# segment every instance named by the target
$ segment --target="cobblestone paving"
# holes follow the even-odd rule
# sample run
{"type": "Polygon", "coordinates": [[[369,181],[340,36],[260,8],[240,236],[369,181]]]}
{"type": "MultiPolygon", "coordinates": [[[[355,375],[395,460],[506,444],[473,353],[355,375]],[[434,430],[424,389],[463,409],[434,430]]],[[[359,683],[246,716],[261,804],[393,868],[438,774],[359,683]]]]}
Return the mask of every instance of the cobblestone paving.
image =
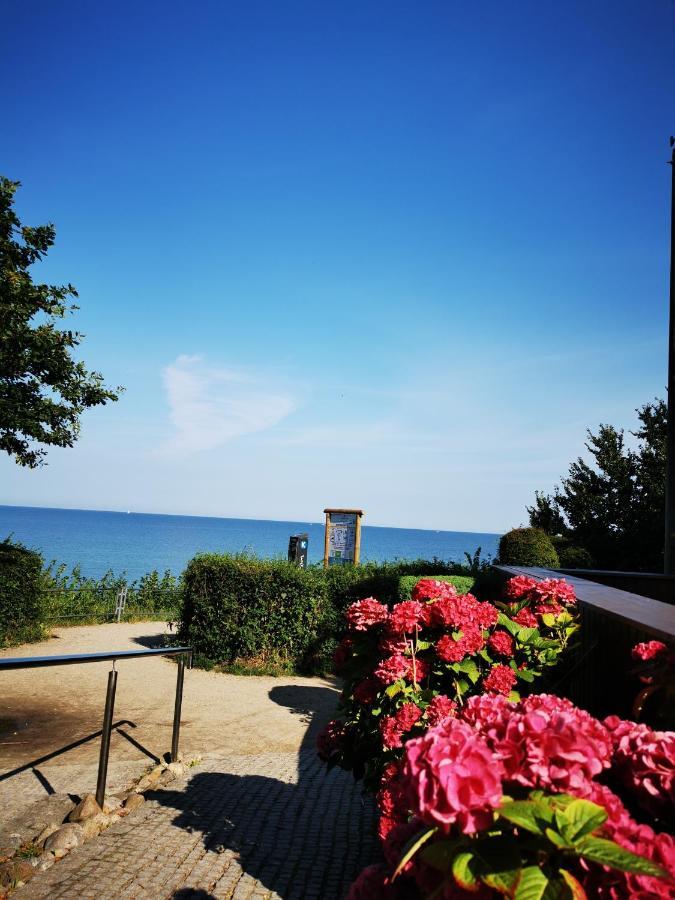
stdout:
{"type": "Polygon", "coordinates": [[[336,769],[327,774],[312,748],[298,752],[229,757],[225,760],[209,760],[195,769],[191,777],[148,795],[149,801],[141,809],[118,822],[98,838],[76,850],[16,893],[17,900],[36,898],[153,898],[263,900],[270,898],[331,900],[343,897],[357,872],[377,858],[373,809],[349,775],[336,769]]]}

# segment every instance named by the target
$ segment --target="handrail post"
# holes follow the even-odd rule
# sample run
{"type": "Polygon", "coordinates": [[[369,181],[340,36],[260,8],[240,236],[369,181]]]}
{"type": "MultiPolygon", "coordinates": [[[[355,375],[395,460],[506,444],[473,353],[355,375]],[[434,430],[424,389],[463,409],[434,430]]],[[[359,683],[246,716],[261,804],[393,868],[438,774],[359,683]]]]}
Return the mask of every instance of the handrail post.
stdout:
{"type": "Polygon", "coordinates": [[[98,773],[96,793],[96,801],[102,810],[104,804],[111,733],[113,717],[117,677],[117,672],[113,665],[113,669],[109,672],[108,679],[105,707],[103,720],[98,773]]]}
{"type": "Polygon", "coordinates": [[[171,753],[171,762],[178,762],[178,753],[181,715],[185,664],[185,656],[180,656],[178,662],[173,727],[171,753]]]}

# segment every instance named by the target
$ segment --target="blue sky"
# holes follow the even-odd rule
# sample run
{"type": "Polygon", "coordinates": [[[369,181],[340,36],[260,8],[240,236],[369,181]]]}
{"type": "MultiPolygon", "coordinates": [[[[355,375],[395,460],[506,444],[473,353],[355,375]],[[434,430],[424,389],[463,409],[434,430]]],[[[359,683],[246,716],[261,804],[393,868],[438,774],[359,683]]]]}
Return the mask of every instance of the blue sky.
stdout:
{"type": "Polygon", "coordinates": [[[6,90],[0,172],[23,183],[16,206],[24,223],[55,222],[58,242],[34,277],[77,286],[81,309],[73,323],[86,334],[81,357],[126,391],[119,403],[87,413],[76,448],[51,451],[48,466],[35,473],[0,459],[3,503],[271,518],[319,520],[324,505],[361,506],[371,524],[498,532],[521,522],[536,488],[549,489],[582,449],[585,429],[602,421],[631,427],[634,407],[665,393],[669,229],[668,135],[674,130],[675,6],[672,2],[425,2],[64,3],[10,3],[3,14],[0,63],[6,90]]]}

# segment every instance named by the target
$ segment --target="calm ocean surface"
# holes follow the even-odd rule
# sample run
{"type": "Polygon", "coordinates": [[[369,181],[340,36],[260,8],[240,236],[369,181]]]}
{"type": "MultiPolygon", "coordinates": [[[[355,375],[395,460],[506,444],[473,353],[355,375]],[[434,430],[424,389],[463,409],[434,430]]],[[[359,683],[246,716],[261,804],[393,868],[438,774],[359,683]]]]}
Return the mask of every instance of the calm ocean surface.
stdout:
{"type": "MultiPolygon", "coordinates": [[[[134,579],[153,569],[180,573],[189,559],[200,551],[248,551],[263,557],[286,556],[289,535],[301,532],[309,533],[310,561],[321,561],[323,554],[323,523],[294,522],[55,509],[26,507],[0,506],[0,541],[11,534],[14,539],[42,552],[46,561],[55,560],[70,567],[79,564],[85,576],[99,578],[109,569],[134,579]]],[[[380,527],[364,525],[362,531],[362,560],[379,561],[401,559],[434,558],[464,562],[464,551],[473,553],[480,545],[483,557],[496,555],[499,535],[380,527]]]]}

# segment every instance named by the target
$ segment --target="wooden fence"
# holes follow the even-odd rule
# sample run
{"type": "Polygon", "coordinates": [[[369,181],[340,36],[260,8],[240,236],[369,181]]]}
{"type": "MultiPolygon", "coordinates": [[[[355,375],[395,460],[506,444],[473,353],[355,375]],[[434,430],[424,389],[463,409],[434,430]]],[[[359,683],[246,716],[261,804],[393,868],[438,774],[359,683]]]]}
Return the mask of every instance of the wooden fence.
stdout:
{"type": "MultiPolygon", "coordinates": [[[[615,713],[622,716],[629,716],[632,703],[641,686],[632,671],[631,649],[637,642],[656,639],[675,645],[675,605],[590,580],[591,572],[584,572],[584,579],[576,575],[564,574],[565,579],[575,587],[582,623],[580,642],[571,670],[566,675],[563,693],[580,706],[599,716],[615,713]]],[[[524,574],[539,579],[561,577],[561,572],[539,568],[497,565],[493,567],[506,578],[524,574]]],[[[619,576],[627,573],[599,573],[619,576]]]]}

